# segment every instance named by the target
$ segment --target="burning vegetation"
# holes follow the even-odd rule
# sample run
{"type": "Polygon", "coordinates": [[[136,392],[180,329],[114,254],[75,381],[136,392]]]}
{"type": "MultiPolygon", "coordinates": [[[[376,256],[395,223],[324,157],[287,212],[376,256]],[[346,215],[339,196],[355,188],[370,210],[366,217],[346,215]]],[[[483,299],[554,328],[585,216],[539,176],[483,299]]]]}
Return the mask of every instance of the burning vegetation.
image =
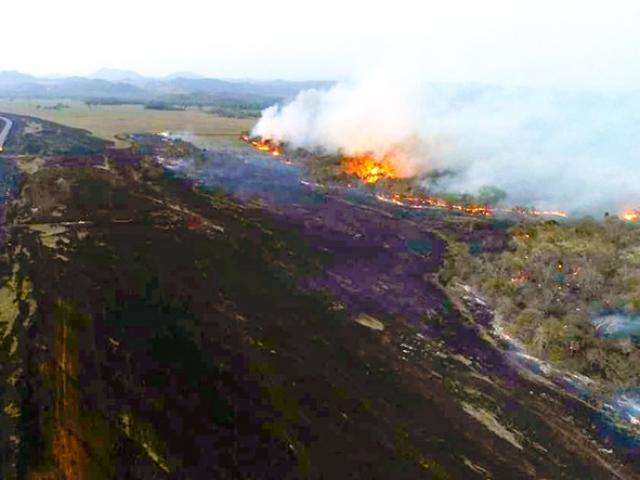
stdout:
{"type": "MultiPolygon", "coordinates": [[[[371,152],[359,155],[345,156],[341,158],[341,170],[345,173],[356,177],[368,184],[373,184],[383,179],[393,178],[397,178],[398,175],[391,159],[387,157],[380,159],[376,158],[371,152]]],[[[251,146],[256,150],[276,156],[281,156],[283,153],[283,145],[272,139],[242,135],[241,140],[251,146]]]]}
{"type": "Polygon", "coordinates": [[[371,154],[364,154],[356,156],[347,156],[342,159],[342,168],[345,173],[355,176],[367,184],[373,184],[383,179],[390,179],[399,177],[397,172],[390,159],[386,157],[381,159],[377,159],[371,154]]]}
{"type": "Polygon", "coordinates": [[[375,196],[381,201],[409,208],[418,209],[437,208],[457,211],[465,214],[477,216],[488,216],[492,214],[492,208],[486,205],[454,203],[442,198],[430,196],[415,196],[395,194],[390,195],[378,194],[375,196]]]}
{"type": "Polygon", "coordinates": [[[257,150],[262,152],[267,153],[273,156],[281,156],[283,152],[283,147],[279,143],[275,141],[270,139],[258,138],[253,138],[247,135],[242,135],[241,138],[242,141],[248,144],[257,150]]]}
{"type": "Polygon", "coordinates": [[[623,213],[622,217],[625,221],[635,223],[639,223],[640,221],[640,208],[638,209],[628,210],[623,213]]]}
{"type": "MultiPolygon", "coordinates": [[[[566,212],[558,210],[540,210],[523,207],[501,208],[496,206],[500,198],[489,200],[483,195],[473,197],[466,195],[453,198],[446,198],[428,195],[423,193],[413,194],[406,194],[378,192],[376,196],[378,200],[383,202],[414,209],[430,209],[435,208],[453,211],[472,216],[514,215],[520,217],[555,217],[564,218],[568,216],[566,212]]],[[[398,180],[402,177],[395,166],[394,159],[390,154],[378,159],[372,152],[359,155],[342,156],[339,160],[339,172],[356,177],[366,184],[373,185],[384,180],[398,180]]],[[[242,135],[241,140],[257,150],[277,157],[283,155],[284,151],[283,145],[271,139],[242,135]]],[[[499,192],[504,196],[504,192],[499,192]]]]}
{"type": "Polygon", "coordinates": [[[441,197],[427,196],[415,196],[395,194],[391,195],[378,194],[377,198],[381,201],[415,209],[437,208],[450,210],[473,216],[490,216],[499,214],[508,215],[515,215],[519,217],[554,217],[565,218],[569,215],[566,212],[557,210],[539,210],[531,208],[518,207],[506,208],[495,207],[488,204],[456,202],[450,201],[441,197]]]}

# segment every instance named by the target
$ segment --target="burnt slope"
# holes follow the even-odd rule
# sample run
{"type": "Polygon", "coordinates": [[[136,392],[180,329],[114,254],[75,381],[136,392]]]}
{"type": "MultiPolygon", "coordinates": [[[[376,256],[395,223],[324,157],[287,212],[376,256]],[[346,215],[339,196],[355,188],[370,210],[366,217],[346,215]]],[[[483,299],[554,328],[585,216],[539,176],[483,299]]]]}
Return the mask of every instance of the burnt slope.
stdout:
{"type": "Polygon", "coordinates": [[[103,153],[107,147],[113,143],[94,136],[86,130],[69,127],[37,118],[27,116],[1,113],[0,115],[9,119],[14,123],[6,143],[3,153],[11,155],[94,155],[103,153]]]}
{"type": "MultiPolygon", "coordinates": [[[[359,311],[337,308],[332,296],[303,291],[298,285],[305,278],[321,276],[328,265],[371,257],[375,246],[351,247],[352,256],[331,255],[348,243],[322,241],[323,250],[311,247],[319,232],[219,195],[196,192],[182,182],[162,176],[151,162],[143,160],[138,167],[84,168],[44,167],[24,180],[19,199],[13,204],[7,257],[2,272],[5,289],[16,308],[4,331],[2,371],[2,477],[37,478],[564,478],[637,478],[635,472],[615,457],[604,458],[586,432],[590,409],[553,389],[522,379],[501,362],[500,354],[460,314],[429,276],[425,278],[437,314],[428,319],[433,337],[427,337],[400,316],[383,318],[387,328],[380,333],[352,321],[359,311]],[[446,344],[457,341],[455,351],[446,344]]],[[[357,218],[363,222],[378,211],[358,211],[357,218]]],[[[389,219],[388,228],[396,228],[403,219],[389,219]]],[[[445,245],[434,234],[435,252],[445,245]]]]}

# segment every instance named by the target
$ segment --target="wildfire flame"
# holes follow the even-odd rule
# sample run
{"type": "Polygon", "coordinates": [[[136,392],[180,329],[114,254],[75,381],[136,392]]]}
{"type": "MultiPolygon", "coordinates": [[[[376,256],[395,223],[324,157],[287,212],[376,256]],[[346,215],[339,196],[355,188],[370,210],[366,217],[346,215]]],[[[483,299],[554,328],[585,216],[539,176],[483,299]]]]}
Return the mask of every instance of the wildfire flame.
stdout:
{"type": "Polygon", "coordinates": [[[242,135],[241,140],[255,148],[256,150],[267,153],[273,156],[281,156],[283,152],[282,146],[276,142],[270,139],[256,138],[252,138],[247,135],[242,135]]]}
{"type": "Polygon", "coordinates": [[[626,211],[622,214],[622,218],[626,221],[635,223],[639,223],[640,221],[640,209],[636,209],[634,210],[630,210],[626,211]]]}
{"type": "Polygon", "coordinates": [[[386,158],[379,160],[368,154],[365,155],[344,157],[342,162],[344,172],[357,177],[366,183],[371,184],[375,183],[383,179],[397,177],[396,171],[392,163],[386,158]]]}
{"type": "MultiPolygon", "coordinates": [[[[498,213],[532,217],[557,217],[566,218],[568,213],[561,211],[549,211],[518,207],[508,208],[500,208],[477,204],[457,204],[442,198],[424,195],[417,196],[393,194],[389,195],[379,193],[375,196],[380,201],[414,209],[436,208],[450,210],[473,216],[491,216],[498,213]]],[[[358,178],[368,184],[374,184],[381,180],[400,177],[392,161],[388,155],[380,159],[371,154],[344,156],[342,162],[343,171],[358,178]]],[[[271,139],[257,138],[252,138],[247,135],[242,135],[241,140],[259,151],[265,152],[277,157],[283,155],[283,146],[271,139]]],[[[640,210],[631,212],[633,220],[629,221],[640,221],[640,210]]],[[[630,219],[625,215],[624,219],[630,219]]]]}
{"type": "Polygon", "coordinates": [[[414,209],[424,209],[435,208],[456,211],[467,215],[478,216],[491,216],[497,214],[512,214],[531,217],[556,217],[565,218],[569,215],[564,211],[528,209],[519,207],[505,208],[492,207],[487,205],[471,204],[457,204],[438,197],[426,196],[403,196],[398,194],[394,194],[390,196],[381,194],[375,195],[380,201],[414,209]]]}
{"type": "Polygon", "coordinates": [[[384,202],[415,209],[419,209],[438,208],[457,211],[470,215],[479,216],[487,216],[492,214],[491,208],[483,205],[463,204],[455,204],[439,197],[425,196],[404,196],[397,194],[389,196],[381,194],[375,195],[379,200],[384,202]]]}

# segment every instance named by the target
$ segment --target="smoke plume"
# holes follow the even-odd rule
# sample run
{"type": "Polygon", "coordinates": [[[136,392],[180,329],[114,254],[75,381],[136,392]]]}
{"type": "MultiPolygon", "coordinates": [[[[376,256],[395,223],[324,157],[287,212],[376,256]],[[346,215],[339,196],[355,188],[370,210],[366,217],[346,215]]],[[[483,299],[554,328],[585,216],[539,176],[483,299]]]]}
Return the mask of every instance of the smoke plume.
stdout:
{"type": "Polygon", "coordinates": [[[429,172],[446,170],[453,173],[432,188],[460,193],[474,193],[484,186],[493,186],[508,192],[507,203],[547,209],[564,209],[576,213],[600,214],[605,211],[617,212],[640,204],[640,94],[603,93],[507,88],[462,84],[430,84],[409,80],[401,81],[389,75],[372,75],[356,81],[339,83],[327,91],[310,90],[302,92],[288,104],[266,108],[254,130],[254,134],[308,149],[347,155],[365,153],[391,158],[402,176],[423,176],[429,172]]]}

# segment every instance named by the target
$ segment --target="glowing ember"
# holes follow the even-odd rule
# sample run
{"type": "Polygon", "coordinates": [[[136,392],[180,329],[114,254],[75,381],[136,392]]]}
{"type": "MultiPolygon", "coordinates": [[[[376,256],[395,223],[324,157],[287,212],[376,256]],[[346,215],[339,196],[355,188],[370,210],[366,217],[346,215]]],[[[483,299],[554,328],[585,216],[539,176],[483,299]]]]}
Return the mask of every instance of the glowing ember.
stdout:
{"type": "Polygon", "coordinates": [[[256,150],[270,154],[273,156],[281,156],[283,152],[282,146],[276,142],[270,139],[256,138],[252,138],[247,135],[242,135],[241,140],[256,149],[256,150]]]}
{"type": "Polygon", "coordinates": [[[640,221],[640,209],[636,209],[634,210],[630,210],[626,211],[622,214],[622,218],[626,221],[635,223],[639,223],[640,221]]]}
{"type": "Polygon", "coordinates": [[[386,178],[393,178],[397,177],[396,171],[391,162],[387,159],[383,159],[379,160],[370,155],[362,155],[360,156],[344,157],[343,162],[343,169],[345,173],[356,176],[366,183],[372,184],[386,178]]]}
{"type": "Polygon", "coordinates": [[[511,278],[511,283],[515,284],[516,285],[521,285],[525,284],[528,280],[528,278],[526,274],[522,273],[520,274],[515,276],[511,278]]]}
{"type": "Polygon", "coordinates": [[[396,194],[389,196],[380,194],[375,195],[380,201],[414,209],[428,209],[435,208],[456,211],[467,215],[478,216],[490,216],[496,214],[513,214],[521,216],[536,217],[558,217],[565,218],[568,216],[566,212],[560,211],[547,211],[532,209],[526,209],[518,207],[510,208],[505,208],[491,207],[486,205],[468,204],[457,204],[438,197],[426,196],[403,196],[396,194]]]}
{"type": "Polygon", "coordinates": [[[389,196],[378,194],[376,196],[379,200],[384,202],[415,209],[422,209],[437,208],[458,211],[465,214],[477,216],[487,216],[492,214],[491,208],[487,206],[470,204],[456,204],[448,201],[441,198],[428,196],[403,196],[396,194],[389,196]]]}

